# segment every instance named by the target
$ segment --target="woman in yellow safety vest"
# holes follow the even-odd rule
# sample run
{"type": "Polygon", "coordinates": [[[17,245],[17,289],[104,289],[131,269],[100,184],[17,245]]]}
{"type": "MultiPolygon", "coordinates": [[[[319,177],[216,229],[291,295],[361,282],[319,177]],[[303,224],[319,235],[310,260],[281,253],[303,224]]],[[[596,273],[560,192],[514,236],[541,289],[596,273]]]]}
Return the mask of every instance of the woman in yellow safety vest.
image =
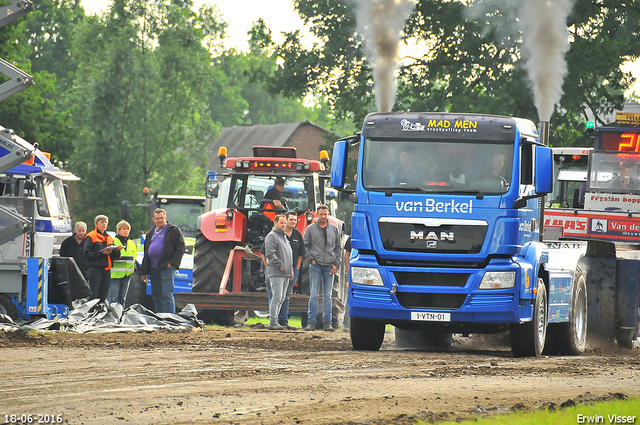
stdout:
{"type": "Polygon", "coordinates": [[[135,260],[137,256],[137,248],[133,240],[129,238],[131,227],[127,221],[121,220],[116,226],[117,235],[114,239],[114,244],[126,247],[120,251],[121,255],[119,259],[115,260],[111,269],[111,282],[109,294],[109,303],[117,302],[124,306],[125,300],[132,274],[134,273],[135,264],[135,260]]]}

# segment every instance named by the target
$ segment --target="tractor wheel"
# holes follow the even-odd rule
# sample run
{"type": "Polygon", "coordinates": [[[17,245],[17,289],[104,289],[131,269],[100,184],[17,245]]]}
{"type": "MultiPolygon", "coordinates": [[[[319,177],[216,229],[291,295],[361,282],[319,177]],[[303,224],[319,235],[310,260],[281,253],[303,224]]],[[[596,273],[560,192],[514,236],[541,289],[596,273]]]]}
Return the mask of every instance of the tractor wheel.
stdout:
{"type": "Polygon", "coordinates": [[[194,256],[193,281],[192,291],[203,293],[218,293],[220,285],[228,259],[230,251],[238,245],[233,242],[213,242],[209,240],[199,231],[196,237],[194,256]]]}
{"type": "Polygon", "coordinates": [[[351,318],[350,335],[353,348],[357,350],[375,351],[379,350],[384,339],[385,327],[385,323],[362,319],[351,318]]]}
{"type": "MultiPolygon", "coordinates": [[[[218,293],[230,252],[238,245],[233,242],[213,242],[209,240],[199,231],[196,238],[194,257],[193,282],[192,292],[197,293],[218,293]]],[[[198,317],[206,323],[211,323],[226,326],[233,326],[244,318],[246,314],[236,314],[236,312],[229,310],[213,310],[207,309],[198,311],[198,317]]],[[[232,268],[230,276],[233,274],[232,268]]]]}
{"type": "Polygon", "coordinates": [[[18,311],[15,305],[10,297],[6,295],[0,294],[0,314],[6,315],[10,317],[14,320],[18,320],[18,311]]]}
{"type": "Polygon", "coordinates": [[[538,278],[537,290],[533,310],[533,316],[531,321],[523,324],[513,324],[510,328],[511,347],[514,357],[537,357],[541,355],[545,345],[548,321],[548,304],[546,288],[543,279],[538,278]]]}

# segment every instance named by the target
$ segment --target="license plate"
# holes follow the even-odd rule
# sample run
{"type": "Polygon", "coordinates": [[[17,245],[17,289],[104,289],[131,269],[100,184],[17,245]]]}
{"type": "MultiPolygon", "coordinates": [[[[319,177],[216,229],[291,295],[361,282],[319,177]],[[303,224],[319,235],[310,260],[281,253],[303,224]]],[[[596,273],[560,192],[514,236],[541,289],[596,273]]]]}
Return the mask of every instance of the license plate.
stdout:
{"type": "Polygon", "coordinates": [[[430,321],[447,322],[451,321],[450,317],[450,313],[443,313],[421,312],[411,312],[411,321],[430,321]]]}

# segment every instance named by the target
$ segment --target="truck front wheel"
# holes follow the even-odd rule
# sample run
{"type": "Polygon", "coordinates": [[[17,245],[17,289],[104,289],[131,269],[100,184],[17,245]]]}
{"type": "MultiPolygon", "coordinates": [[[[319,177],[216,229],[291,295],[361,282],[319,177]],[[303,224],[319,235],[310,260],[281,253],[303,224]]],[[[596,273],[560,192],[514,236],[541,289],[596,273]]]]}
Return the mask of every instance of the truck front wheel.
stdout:
{"type": "Polygon", "coordinates": [[[548,305],[546,288],[543,279],[538,278],[537,288],[533,309],[533,316],[531,321],[521,324],[512,324],[510,328],[510,333],[512,353],[516,357],[537,357],[541,355],[545,345],[548,321],[548,305]]]}
{"type": "Polygon", "coordinates": [[[380,349],[384,338],[385,329],[385,325],[383,322],[379,322],[362,319],[351,318],[350,327],[350,335],[353,347],[356,350],[376,351],[380,349]]]}

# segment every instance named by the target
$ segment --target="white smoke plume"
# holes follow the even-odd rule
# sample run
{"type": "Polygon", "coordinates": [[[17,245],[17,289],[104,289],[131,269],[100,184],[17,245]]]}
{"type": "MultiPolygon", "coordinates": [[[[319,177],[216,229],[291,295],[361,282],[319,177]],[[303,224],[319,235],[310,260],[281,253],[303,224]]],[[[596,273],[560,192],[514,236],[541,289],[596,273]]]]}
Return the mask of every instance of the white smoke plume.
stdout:
{"type": "Polygon", "coordinates": [[[367,53],[374,68],[374,86],[376,102],[376,106],[379,112],[388,112],[392,109],[397,91],[396,84],[396,72],[400,63],[400,48],[401,34],[406,21],[416,4],[417,0],[353,0],[356,5],[358,31],[363,37],[367,53]]]}
{"type": "Polygon", "coordinates": [[[562,95],[562,85],[567,69],[564,57],[569,48],[569,36],[566,25],[568,16],[572,9],[575,0],[475,0],[468,9],[474,17],[482,19],[488,15],[497,16],[495,12],[499,11],[504,18],[504,24],[509,27],[512,22],[517,22],[518,29],[522,33],[523,54],[534,97],[534,101],[541,121],[549,121],[555,106],[559,101],[562,95]]]}

